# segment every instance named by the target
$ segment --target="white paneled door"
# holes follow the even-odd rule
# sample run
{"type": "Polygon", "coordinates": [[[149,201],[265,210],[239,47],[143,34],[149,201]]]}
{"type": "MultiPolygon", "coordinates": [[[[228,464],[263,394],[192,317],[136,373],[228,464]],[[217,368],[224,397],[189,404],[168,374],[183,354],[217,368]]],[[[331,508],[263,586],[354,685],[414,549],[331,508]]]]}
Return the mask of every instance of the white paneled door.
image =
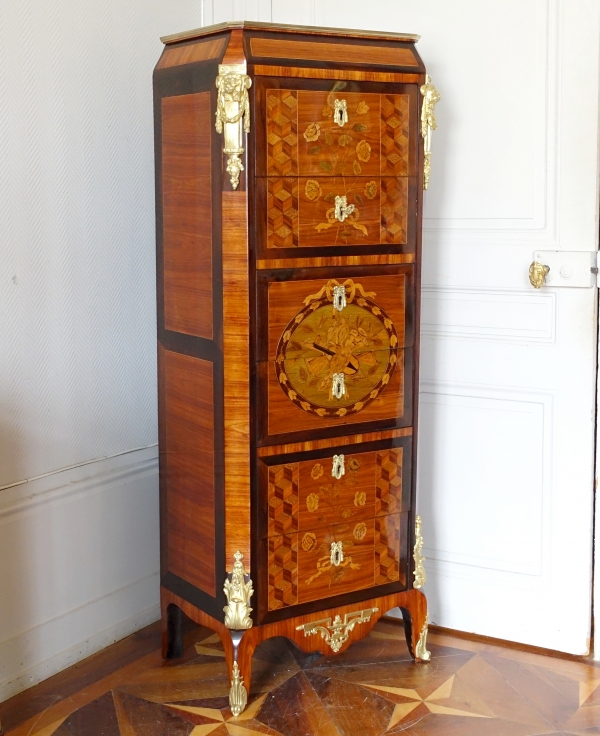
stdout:
{"type": "MultiPolygon", "coordinates": [[[[597,309],[595,288],[531,288],[527,275],[534,250],[596,251],[598,230],[598,120],[600,5],[599,0],[503,0],[491,4],[475,0],[379,0],[375,4],[357,0],[288,3],[273,0],[271,20],[422,33],[419,49],[443,98],[436,110],[439,128],[434,135],[431,184],[425,209],[419,482],[419,502],[428,561],[430,621],[448,627],[578,654],[589,651],[591,612],[597,309]]],[[[242,9],[250,19],[257,10],[264,4],[247,1],[242,9]]],[[[215,16],[217,4],[207,4],[215,22],[233,18],[215,16]]]]}

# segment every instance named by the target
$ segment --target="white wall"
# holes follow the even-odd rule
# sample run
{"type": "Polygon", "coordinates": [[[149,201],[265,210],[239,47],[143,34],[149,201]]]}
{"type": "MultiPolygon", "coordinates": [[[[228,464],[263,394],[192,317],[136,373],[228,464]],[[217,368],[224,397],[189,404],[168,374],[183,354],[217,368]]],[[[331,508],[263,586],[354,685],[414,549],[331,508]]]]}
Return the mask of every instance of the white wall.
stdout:
{"type": "Polygon", "coordinates": [[[202,25],[200,0],[108,0],[98,3],[75,0],[3,0],[0,12],[0,701],[158,617],[158,517],[156,443],[155,293],[152,71],[162,49],[159,36],[202,25]],[[82,463],[77,469],[55,472],[82,463]]]}

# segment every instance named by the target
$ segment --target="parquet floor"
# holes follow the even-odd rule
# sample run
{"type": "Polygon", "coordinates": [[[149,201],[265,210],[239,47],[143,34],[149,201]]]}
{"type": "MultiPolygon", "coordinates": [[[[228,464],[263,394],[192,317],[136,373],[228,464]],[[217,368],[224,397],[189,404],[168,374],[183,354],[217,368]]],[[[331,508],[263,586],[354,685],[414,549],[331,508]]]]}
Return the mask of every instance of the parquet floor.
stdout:
{"type": "Polygon", "coordinates": [[[246,711],[235,719],[228,708],[228,685],[223,652],[217,636],[205,628],[188,632],[185,657],[164,664],[158,648],[158,626],[152,626],[0,706],[7,736],[297,736],[376,736],[404,734],[408,736],[532,736],[570,734],[581,736],[600,734],[600,667],[591,662],[555,658],[439,634],[430,634],[431,663],[415,665],[409,657],[400,623],[383,619],[366,638],[335,658],[304,654],[282,638],[263,643],[255,654],[252,691],[246,711]]]}

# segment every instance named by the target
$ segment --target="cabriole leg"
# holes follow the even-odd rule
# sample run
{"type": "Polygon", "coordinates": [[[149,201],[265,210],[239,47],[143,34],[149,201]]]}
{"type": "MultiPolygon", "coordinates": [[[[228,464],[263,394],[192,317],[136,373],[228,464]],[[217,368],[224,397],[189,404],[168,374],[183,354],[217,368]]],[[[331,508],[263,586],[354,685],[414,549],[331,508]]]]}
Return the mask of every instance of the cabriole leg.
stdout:
{"type": "Polygon", "coordinates": [[[248,697],[248,692],[244,684],[244,675],[247,675],[249,686],[250,677],[249,664],[247,674],[240,671],[238,660],[239,647],[245,631],[234,630],[230,630],[233,647],[233,660],[229,675],[230,682],[229,699],[230,708],[233,715],[237,717],[243,712],[246,706],[248,697]]]}
{"type": "Polygon", "coordinates": [[[183,613],[179,607],[174,604],[169,604],[163,614],[163,656],[166,660],[183,656],[183,613]]]}
{"type": "Polygon", "coordinates": [[[400,607],[402,611],[404,619],[405,631],[408,647],[412,657],[417,661],[427,662],[431,659],[431,655],[426,646],[426,642],[428,626],[427,601],[425,595],[418,590],[412,589],[405,600],[400,607]]]}

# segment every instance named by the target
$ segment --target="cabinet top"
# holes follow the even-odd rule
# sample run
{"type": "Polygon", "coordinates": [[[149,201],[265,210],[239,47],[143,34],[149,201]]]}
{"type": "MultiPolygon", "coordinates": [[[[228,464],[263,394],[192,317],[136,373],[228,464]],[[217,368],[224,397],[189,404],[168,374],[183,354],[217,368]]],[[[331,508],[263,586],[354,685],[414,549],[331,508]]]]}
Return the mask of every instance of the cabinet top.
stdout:
{"type": "Polygon", "coordinates": [[[280,33],[302,33],[314,35],[359,38],[387,41],[416,42],[420,39],[420,35],[412,34],[364,30],[344,29],[323,27],[292,25],[284,25],[272,23],[249,21],[230,21],[163,37],[160,39],[166,45],[234,29],[269,31],[280,33]]]}

